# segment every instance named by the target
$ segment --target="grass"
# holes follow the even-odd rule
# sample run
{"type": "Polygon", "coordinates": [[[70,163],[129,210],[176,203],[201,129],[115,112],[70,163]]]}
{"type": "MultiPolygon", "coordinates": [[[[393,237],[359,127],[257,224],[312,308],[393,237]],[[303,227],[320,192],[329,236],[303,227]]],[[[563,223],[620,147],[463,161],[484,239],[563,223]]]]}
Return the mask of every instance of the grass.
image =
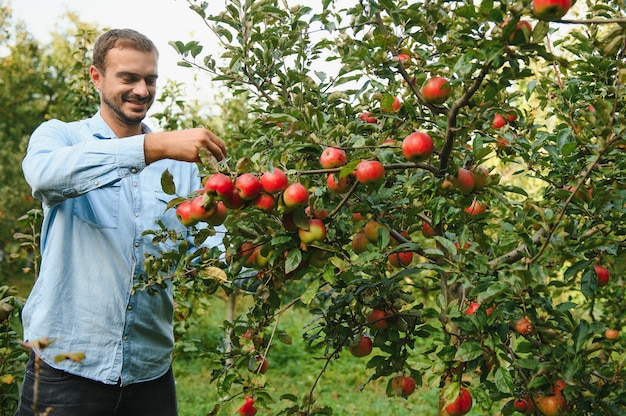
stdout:
{"type": "MultiPolygon", "coordinates": [[[[339,359],[332,361],[318,383],[314,393],[317,404],[333,407],[333,416],[350,416],[407,415],[411,414],[436,415],[439,389],[423,386],[407,399],[386,396],[387,379],[368,382],[361,390],[360,386],[367,381],[371,371],[365,367],[369,357],[357,358],[344,352],[339,359]]],[[[271,415],[288,406],[290,402],[280,401],[280,396],[286,393],[295,394],[300,400],[308,394],[325,362],[308,352],[305,343],[302,339],[302,330],[311,318],[305,310],[295,309],[283,315],[279,329],[287,331],[294,341],[290,346],[277,341],[272,345],[268,355],[270,366],[266,374],[268,386],[268,392],[277,402],[268,409],[259,409],[258,415],[271,415]]],[[[203,416],[209,414],[220,400],[217,396],[216,386],[210,383],[211,371],[207,360],[198,356],[186,355],[174,360],[174,369],[176,374],[179,409],[180,416],[203,416]]],[[[218,341],[216,327],[223,319],[222,310],[227,308],[212,307],[204,312],[202,327],[195,328],[191,335],[201,340],[203,345],[210,346],[218,341]]],[[[223,407],[216,415],[234,415],[242,402],[239,397],[232,401],[223,403],[223,407]]],[[[481,415],[476,409],[468,415],[481,415]]],[[[213,301],[217,304],[221,301],[213,301]]]]}

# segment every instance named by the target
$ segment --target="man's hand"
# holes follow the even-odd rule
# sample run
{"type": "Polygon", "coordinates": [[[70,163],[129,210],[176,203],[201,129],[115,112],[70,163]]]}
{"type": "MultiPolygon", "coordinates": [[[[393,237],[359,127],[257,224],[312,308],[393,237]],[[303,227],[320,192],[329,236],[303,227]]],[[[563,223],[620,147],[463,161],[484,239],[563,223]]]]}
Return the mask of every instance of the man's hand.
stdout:
{"type": "Polygon", "coordinates": [[[167,132],[150,133],[146,134],[144,144],[145,162],[149,164],[162,159],[170,159],[189,162],[200,162],[198,148],[204,148],[213,154],[218,161],[224,159],[227,153],[225,144],[219,137],[209,130],[202,128],[191,129],[167,132]]]}

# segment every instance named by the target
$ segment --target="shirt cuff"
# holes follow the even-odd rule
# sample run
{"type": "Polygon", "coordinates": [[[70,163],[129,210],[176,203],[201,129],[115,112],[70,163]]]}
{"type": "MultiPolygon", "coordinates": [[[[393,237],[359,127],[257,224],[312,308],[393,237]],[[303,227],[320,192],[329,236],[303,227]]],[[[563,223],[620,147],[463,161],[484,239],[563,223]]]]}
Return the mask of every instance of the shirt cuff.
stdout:
{"type": "MultiPolygon", "coordinates": [[[[127,137],[118,140],[119,143],[118,148],[118,158],[119,168],[127,173],[137,173],[146,167],[145,159],[144,144],[145,134],[127,137]]],[[[122,176],[126,176],[124,173],[122,176]]]]}

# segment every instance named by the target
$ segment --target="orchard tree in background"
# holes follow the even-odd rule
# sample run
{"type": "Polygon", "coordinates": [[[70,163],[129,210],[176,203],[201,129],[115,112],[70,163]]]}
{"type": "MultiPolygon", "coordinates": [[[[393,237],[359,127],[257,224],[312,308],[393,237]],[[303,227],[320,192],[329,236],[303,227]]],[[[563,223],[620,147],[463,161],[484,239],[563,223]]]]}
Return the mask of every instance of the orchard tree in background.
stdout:
{"type": "MultiPolygon", "coordinates": [[[[270,1],[229,1],[220,15],[207,15],[205,2],[188,2],[208,26],[207,40],[173,43],[185,65],[208,71],[238,98],[245,111],[224,114],[224,138],[231,145],[230,159],[220,164],[205,157],[202,166],[206,186],[193,195],[177,195],[171,176],[164,172],[163,188],[177,197],[171,203],[200,243],[223,221],[225,252],[203,248],[187,258],[175,251],[147,260],[154,283],[172,277],[180,293],[199,297],[221,290],[247,292],[250,308],[225,326],[225,346],[214,352],[213,378],[221,395],[232,400],[216,407],[213,414],[254,414],[258,408],[271,407],[274,414],[331,414],[333,404],[315,402],[315,388],[327,367],[347,354],[360,355],[372,379],[388,380],[387,393],[413,399],[413,389],[440,389],[439,415],[462,415],[473,409],[477,414],[620,415],[626,411],[626,385],[624,339],[624,221],[626,194],[624,99],[626,19],[623,2],[567,1],[365,1],[346,6],[346,2],[323,1],[319,10],[270,1]],[[311,346],[311,359],[320,359],[320,374],[308,392],[270,390],[271,371],[262,365],[273,342],[290,340],[280,327],[281,317],[295,306],[309,308],[312,323],[301,334],[311,346]],[[258,186],[251,177],[285,172],[289,185],[301,184],[299,193],[282,185],[258,186]],[[231,179],[231,191],[220,192],[211,177],[219,172],[231,179]],[[218,41],[224,52],[219,56],[203,55],[203,44],[218,41]],[[179,208],[195,198],[197,214],[179,208]],[[157,273],[178,264],[175,276],[157,273]]],[[[180,238],[167,230],[156,230],[155,238],[180,238]]]]}

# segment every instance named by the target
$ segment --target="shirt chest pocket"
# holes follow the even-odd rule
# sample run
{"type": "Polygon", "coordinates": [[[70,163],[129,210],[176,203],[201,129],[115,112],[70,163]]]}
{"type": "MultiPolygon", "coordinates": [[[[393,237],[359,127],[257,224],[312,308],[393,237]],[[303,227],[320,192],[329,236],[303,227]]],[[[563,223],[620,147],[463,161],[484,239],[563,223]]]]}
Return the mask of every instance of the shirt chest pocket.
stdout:
{"type": "Polygon", "coordinates": [[[96,228],[117,228],[120,208],[121,188],[121,184],[117,183],[93,190],[74,199],[73,210],[74,215],[84,221],[96,228]]]}

